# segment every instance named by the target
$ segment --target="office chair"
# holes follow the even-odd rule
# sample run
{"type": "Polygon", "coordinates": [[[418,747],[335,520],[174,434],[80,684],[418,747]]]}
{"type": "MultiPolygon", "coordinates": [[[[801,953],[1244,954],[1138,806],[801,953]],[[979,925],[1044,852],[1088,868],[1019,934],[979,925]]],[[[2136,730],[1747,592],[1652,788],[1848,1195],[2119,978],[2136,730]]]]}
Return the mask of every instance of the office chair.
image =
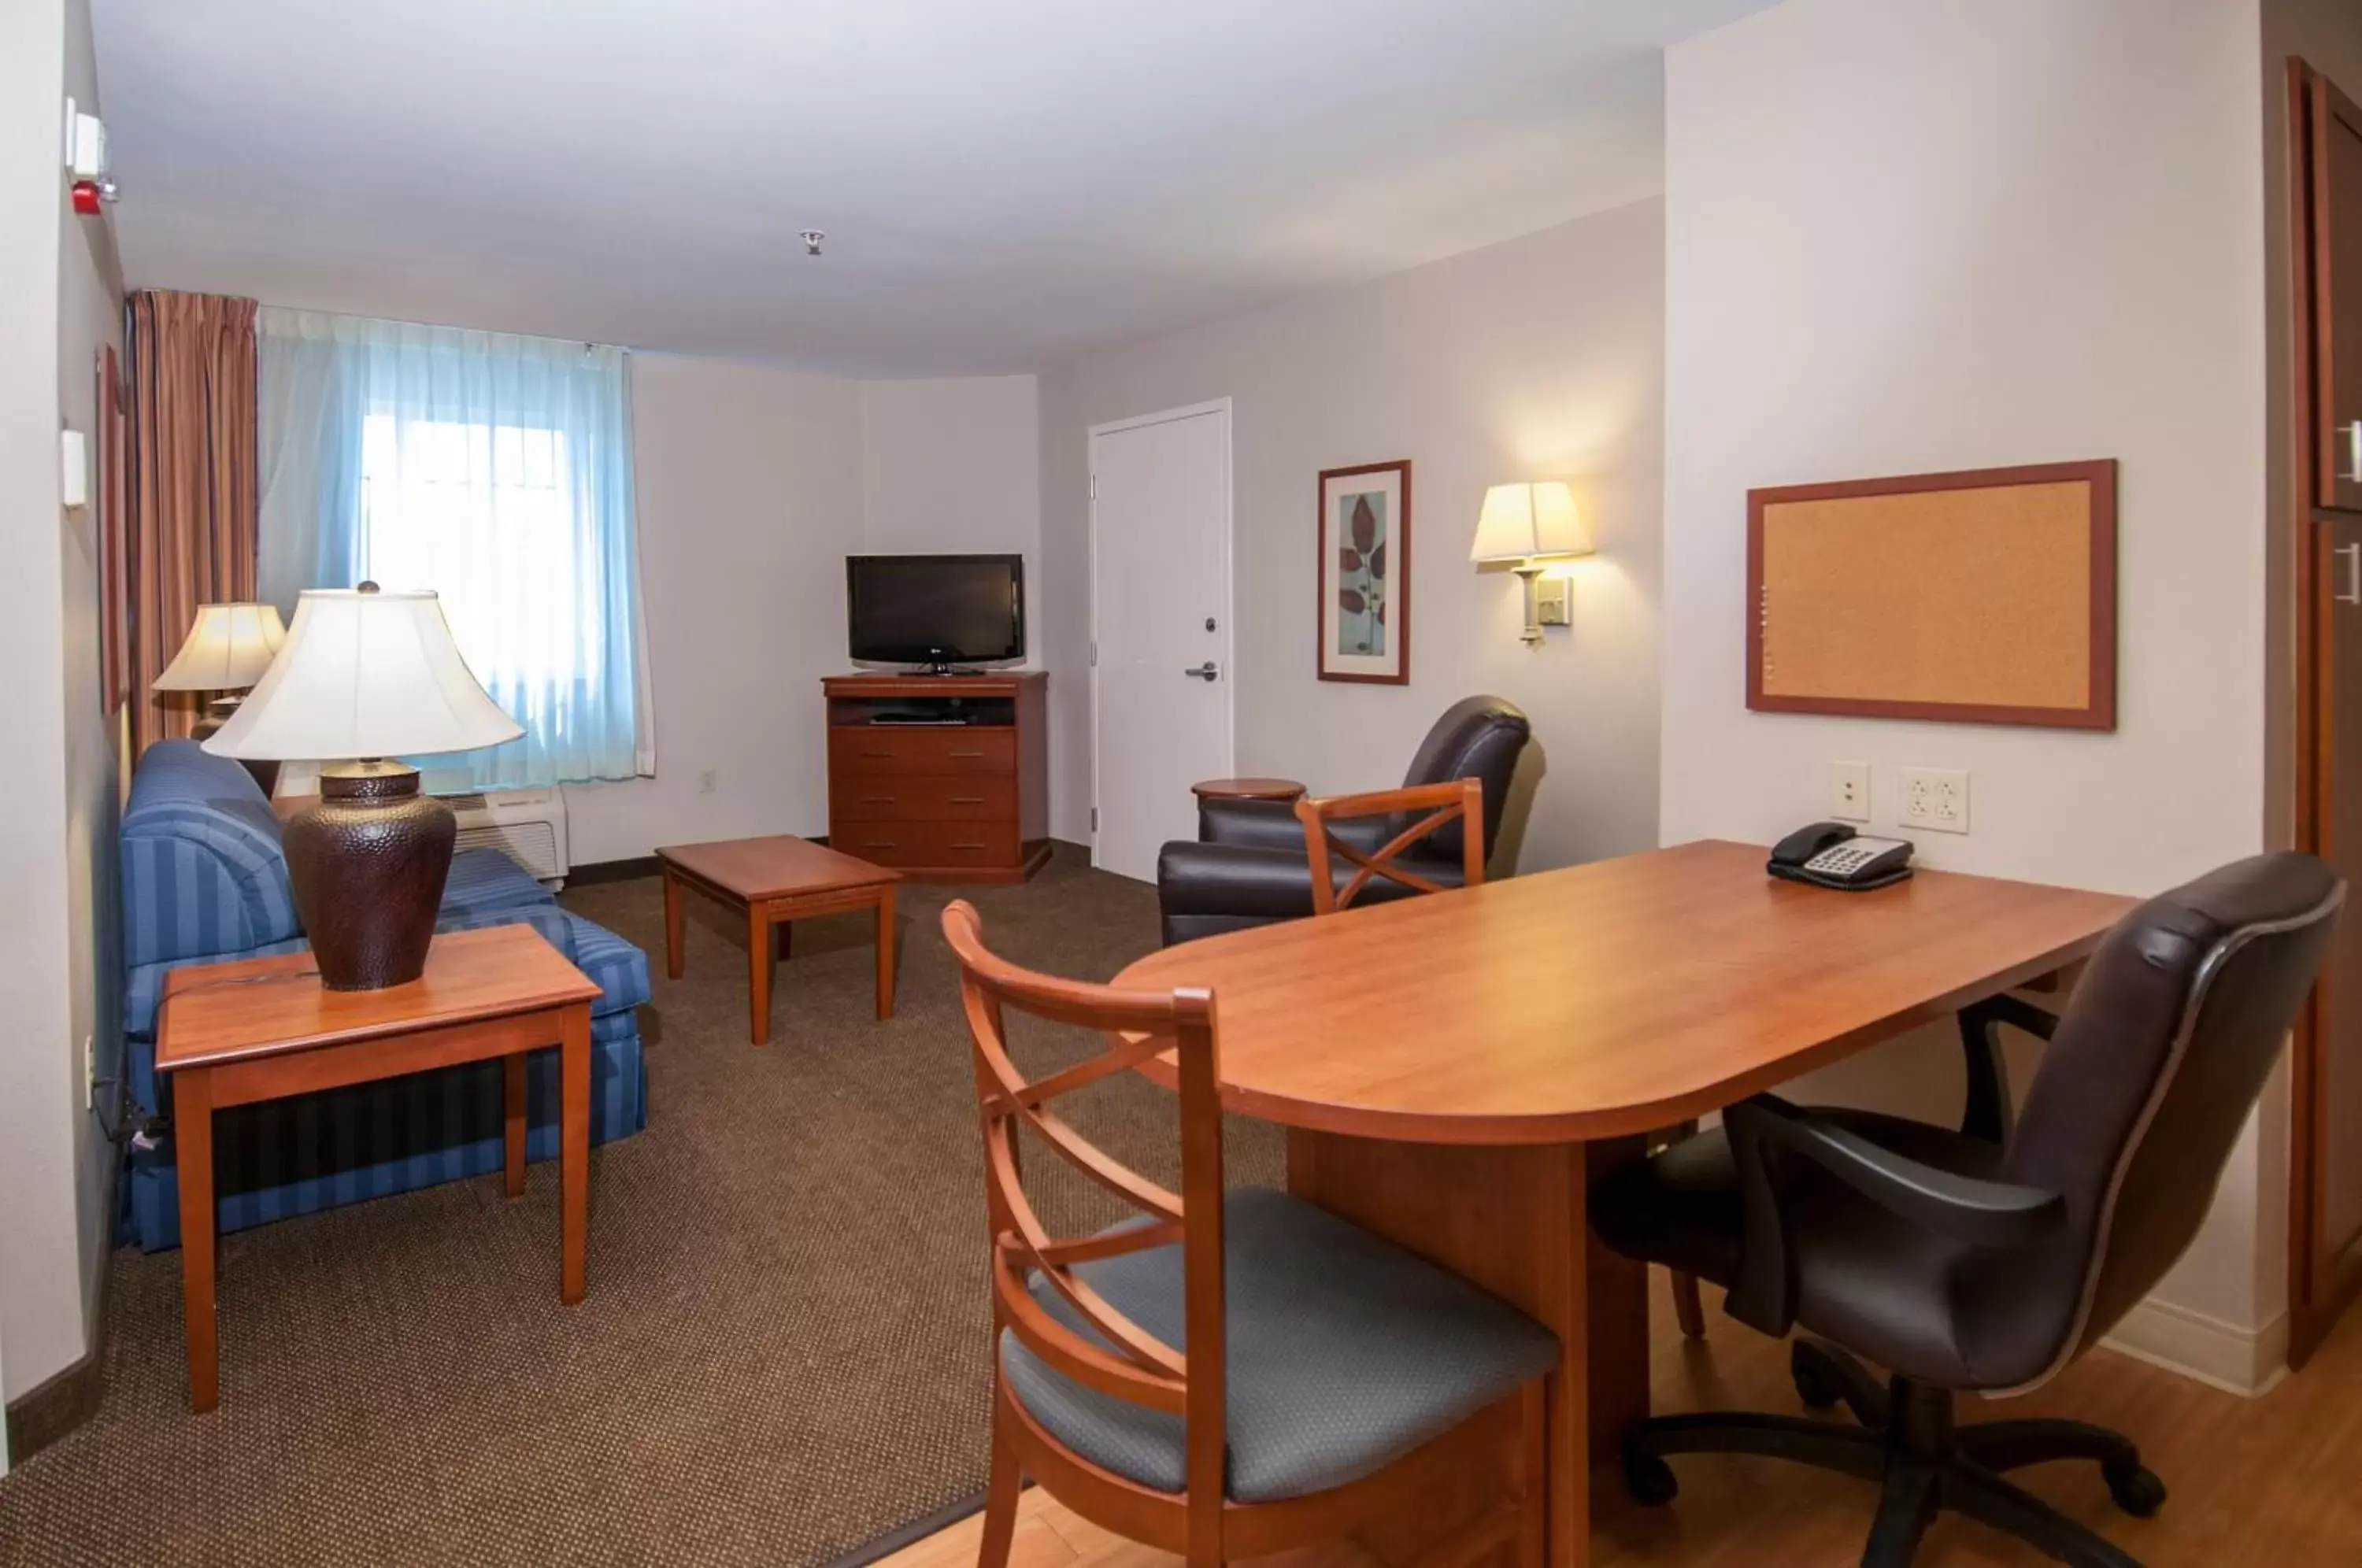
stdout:
{"type": "Polygon", "coordinates": [[[1727,1109],[1724,1125],[1619,1173],[1594,1194],[1592,1222],[1605,1242],[1628,1256],[1690,1271],[1726,1286],[1730,1315],[1775,1337],[1799,1324],[1835,1343],[1801,1340],[1792,1352],[1794,1384],[1807,1406],[1848,1405],[1858,1426],[1749,1413],[1683,1414],[1639,1422],[1624,1440],[1626,1482],[1643,1504],[1666,1505],[1677,1491],[1668,1455],[1731,1452],[1787,1459],[1880,1482],[1883,1493],[1861,1561],[1866,1568],[1901,1568],[1940,1507],[1969,1515],[2082,1568],[2139,1568],[2132,1556],[2002,1477],[2002,1471],[2062,1459],[2095,1461],[2117,1505],[2145,1518],[2162,1507],[2166,1492],[2128,1438],[2091,1425],[2047,1419],[1955,1425],[1955,1392],[2017,1393],[2044,1383],[2100,1340],[2176,1263],[2199,1230],[2227,1158],[2307,995],[2345,889],[2324,864],[2287,852],[2239,861],[2140,905],[2104,937],[2057,1023],[2014,1133],[1992,1122],[1992,1088],[1970,1100],[1985,1127],[1966,1132],[1867,1112],[1805,1110],[1764,1094],[1727,1109]],[[1856,1355],[1889,1369],[1882,1389],[1856,1355]]]}
{"type": "MultiPolygon", "coordinates": [[[[1159,857],[1158,878],[1163,945],[1228,931],[1308,917],[1315,912],[1305,830],[1289,803],[1276,801],[1207,801],[1200,807],[1200,842],[1165,844],[1159,857]]],[[[1431,727],[1405,773],[1405,789],[1474,778],[1483,786],[1483,857],[1489,859],[1496,845],[1510,784],[1531,734],[1529,721],[1519,708],[1501,699],[1479,696],[1455,702],[1431,727]]],[[[1462,834],[1455,822],[1413,846],[1401,857],[1404,865],[1442,886],[1458,886],[1462,877],[1462,834]]],[[[1374,816],[1335,823],[1335,836],[1363,854],[1374,853],[1410,823],[1405,816],[1374,816]]],[[[1382,878],[1362,894],[1363,901],[1414,895],[1414,889],[1382,878]]]]}
{"type": "Polygon", "coordinates": [[[1275,1190],[1225,1190],[1215,997],[1204,990],[1128,991],[1026,971],[988,950],[976,910],[955,900],[941,922],[959,965],[983,1126],[996,1340],[991,1465],[979,1568],[1006,1568],[1025,1475],[1087,1520],[1205,1567],[1346,1534],[1422,1496],[1457,1497],[1466,1451],[1443,1438],[1473,1423],[1518,1447],[1508,1493],[1445,1531],[1416,1563],[1454,1568],[1507,1551],[1519,1568],[1541,1568],[1546,1491],[1544,1381],[1560,1356],[1556,1336],[1494,1297],[1327,1211],[1275,1190]],[[1050,1101],[1170,1051],[1179,1077],[1180,1192],[1164,1189],[1088,1143],[1050,1101]],[[1020,1178],[1020,1130],[1143,1216],[1087,1236],[1053,1237],[1020,1178]],[[1108,1050],[1029,1080],[1008,1053],[1002,1019],[1013,1010],[1100,1032],[1108,1050]]]}

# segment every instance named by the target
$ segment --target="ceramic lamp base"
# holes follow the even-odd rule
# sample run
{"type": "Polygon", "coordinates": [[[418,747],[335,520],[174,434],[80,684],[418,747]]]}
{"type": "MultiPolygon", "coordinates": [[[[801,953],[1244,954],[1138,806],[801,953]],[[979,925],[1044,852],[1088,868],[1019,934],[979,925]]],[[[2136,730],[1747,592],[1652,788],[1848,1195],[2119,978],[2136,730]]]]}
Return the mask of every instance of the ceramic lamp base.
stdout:
{"type": "Polygon", "coordinates": [[[310,938],[323,986],[329,990],[373,990],[407,983],[422,974],[456,840],[456,818],[444,803],[420,794],[417,769],[398,763],[362,761],[322,769],[319,804],[297,814],[284,825],[283,846],[297,911],[310,938]]]}

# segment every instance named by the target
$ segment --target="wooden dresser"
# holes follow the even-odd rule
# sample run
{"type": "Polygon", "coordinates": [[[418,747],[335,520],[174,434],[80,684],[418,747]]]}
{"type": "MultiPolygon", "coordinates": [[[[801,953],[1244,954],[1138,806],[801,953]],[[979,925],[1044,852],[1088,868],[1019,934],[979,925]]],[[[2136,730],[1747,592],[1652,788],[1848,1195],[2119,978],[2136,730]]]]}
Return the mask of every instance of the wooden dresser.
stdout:
{"type": "Polygon", "coordinates": [[[828,732],[830,845],[843,853],[930,881],[1023,882],[1048,859],[1045,672],[970,676],[853,675],[822,679],[828,732]]]}

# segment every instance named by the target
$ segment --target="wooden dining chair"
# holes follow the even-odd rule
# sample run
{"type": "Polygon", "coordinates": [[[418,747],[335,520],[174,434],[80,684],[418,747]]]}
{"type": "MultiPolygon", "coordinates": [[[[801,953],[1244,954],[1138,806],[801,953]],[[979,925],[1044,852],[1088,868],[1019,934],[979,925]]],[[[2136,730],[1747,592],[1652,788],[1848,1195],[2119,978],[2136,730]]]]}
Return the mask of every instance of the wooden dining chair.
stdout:
{"type": "MultiPolygon", "coordinates": [[[[1473,778],[1350,796],[1299,800],[1295,809],[1305,831],[1315,915],[1328,915],[1348,907],[1381,877],[1413,893],[1441,891],[1451,886],[1479,886],[1484,880],[1482,783],[1473,778]],[[1426,812],[1373,852],[1365,853],[1332,832],[1334,823],[1382,815],[1407,816],[1426,812]],[[1461,863],[1456,868],[1433,853],[1406,865],[1406,851],[1457,826],[1461,863]],[[1340,888],[1332,857],[1341,858],[1359,868],[1340,888]],[[1440,879],[1453,868],[1459,873],[1456,882],[1440,879]]],[[[1684,1337],[1703,1340],[1706,1331],[1699,1281],[1692,1275],[1675,1271],[1671,1281],[1677,1320],[1684,1337]]],[[[1651,1153],[1697,1133],[1698,1123],[1693,1120],[1651,1140],[1651,1153]]]]}
{"type": "Polygon", "coordinates": [[[1353,795],[1300,799],[1294,808],[1303,827],[1311,872],[1311,892],[1315,915],[1329,915],[1349,907],[1381,878],[1413,894],[1482,884],[1485,874],[1483,787],[1480,778],[1473,778],[1353,795]],[[1411,817],[1424,812],[1374,851],[1363,851],[1333,831],[1337,823],[1378,816],[1411,817]],[[1414,847],[1440,834],[1457,857],[1433,852],[1417,853],[1414,847]],[[1359,867],[1340,888],[1335,879],[1338,858],[1359,867]]]}
{"type": "Polygon", "coordinates": [[[1004,1568],[1026,1475],[1086,1520],[1203,1567],[1343,1535],[1381,1518],[1418,1520],[1420,1501],[1448,1496],[1473,1456],[1516,1451],[1504,1496],[1470,1521],[1447,1525],[1419,1560],[1425,1568],[1461,1568],[1504,1551],[1529,1568],[1542,1561],[1545,1484],[1543,1379],[1560,1353],[1555,1336],[1492,1296],[1320,1209],[1275,1190],[1224,1188],[1215,998],[1204,990],[1129,991],[1032,973],[987,950],[977,912],[963,900],[945,909],[942,928],[960,964],[984,1139],[997,1352],[990,1478],[979,1565],[1004,1568]],[[1166,1190],[1087,1141],[1050,1102],[1168,1053],[1178,1078],[1181,1191],[1166,1190]],[[1020,1129],[1142,1216],[1090,1236],[1053,1237],[1028,1198],[1020,1173],[1020,1129]],[[1100,1032],[1111,1043],[1085,1061],[1030,1080],[1010,1057],[1002,1024],[1007,1010],[1100,1032]]]}

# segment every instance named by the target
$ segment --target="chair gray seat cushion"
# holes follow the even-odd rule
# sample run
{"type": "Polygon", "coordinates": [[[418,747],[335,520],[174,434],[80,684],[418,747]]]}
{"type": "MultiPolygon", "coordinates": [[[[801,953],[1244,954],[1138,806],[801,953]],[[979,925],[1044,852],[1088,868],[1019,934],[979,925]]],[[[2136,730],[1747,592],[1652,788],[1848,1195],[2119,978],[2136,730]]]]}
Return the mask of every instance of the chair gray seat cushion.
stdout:
{"type": "MultiPolygon", "coordinates": [[[[1228,1494],[1238,1502],[1273,1501],[1321,1492],[1369,1474],[1551,1370],[1558,1357],[1557,1337],[1497,1298],[1323,1210],[1277,1191],[1242,1188],[1225,1202],[1228,1494]]],[[[1009,1389],[1032,1418],[1067,1448],[1102,1468],[1164,1493],[1186,1489],[1184,1419],[1099,1394],[1054,1372],[1004,1331],[1000,1357],[1009,1389]]],[[[1079,1265],[1076,1272],[1136,1324],[1186,1353],[1182,1248],[1173,1245],[1079,1265]]],[[[1039,1276],[1031,1287],[1046,1309],[1070,1327],[1098,1341],[1078,1312],[1039,1276]]]]}
{"type": "MultiPolygon", "coordinates": [[[[1957,1333],[1955,1293],[1979,1275],[1977,1249],[1902,1220],[1815,1166],[1789,1159],[1777,1167],[1791,1242],[1796,1250],[1799,1324],[1885,1366],[1959,1389],[1993,1386],[2010,1376],[1969,1366],[1957,1333]]],[[[1591,1219],[1602,1240],[1620,1253],[1731,1287],[1738,1277],[1744,1219],[1738,1176],[1726,1133],[1715,1129],[1681,1143],[1610,1177],[1592,1196],[1591,1219]]],[[[1861,1110],[1817,1108],[1812,1114],[1916,1161],[1965,1176],[1998,1180],[2004,1152],[1997,1145],[1948,1129],[1861,1110]]]]}

